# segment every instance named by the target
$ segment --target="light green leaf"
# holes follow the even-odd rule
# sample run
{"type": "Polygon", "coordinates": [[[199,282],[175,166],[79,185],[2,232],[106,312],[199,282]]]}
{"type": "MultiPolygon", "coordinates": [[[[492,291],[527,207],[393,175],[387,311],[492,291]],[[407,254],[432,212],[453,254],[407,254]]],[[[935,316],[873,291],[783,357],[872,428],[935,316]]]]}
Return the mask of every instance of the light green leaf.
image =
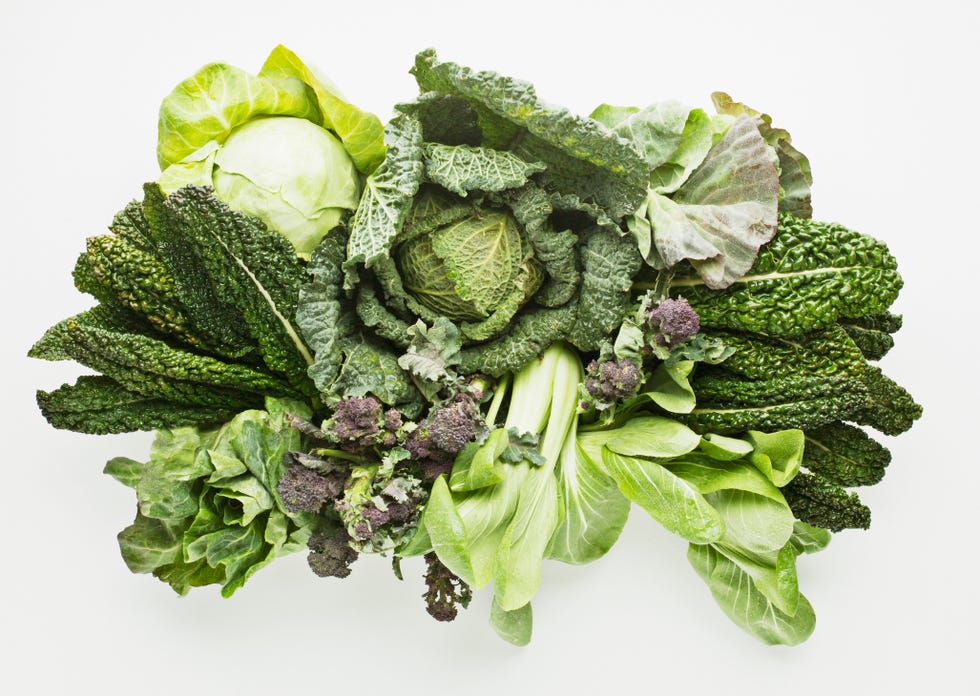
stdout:
{"type": "Polygon", "coordinates": [[[620,491],[615,481],[606,475],[578,443],[578,439],[569,437],[564,446],[557,470],[560,499],[563,510],[562,520],[551,539],[547,552],[547,557],[573,564],[584,564],[602,557],[615,543],[625,525],[630,509],[630,502],[620,491]]]}
{"type": "Polygon", "coordinates": [[[428,501],[425,505],[422,522],[431,541],[432,547],[442,563],[465,582],[472,586],[475,582],[473,571],[469,556],[466,532],[463,521],[456,509],[444,475],[440,475],[433,484],[428,501]]]}
{"type": "Polygon", "coordinates": [[[646,384],[642,395],[650,399],[666,411],[673,413],[689,413],[696,407],[696,399],[695,394],[688,380],[694,366],[694,361],[688,360],[683,360],[672,364],[662,363],[656,368],[646,384]]]}
{"type": "Polygon", "coordinates": [[[521,487],[518,504],[512,518],[500,540],[495,560],[494,577],[495,602],[506,611],[517,610],[528,604],[540,585],[541,563],[551,538],[561,519],[556,479],[552,463],[531,468],[521,487]]]}
{"type": "Polygon", "coordinates": [[[699,450],[712,458],[721,461],[730,461],[740,459],[752,452],[752,444],[742,439],[725,436],[713,433],[703,434],[699,450]]]}
{"type": "Polygon", "coordinates": [[[807,639],[815,628],[815,615],[809,602],[801,594],[794,614],[788,614],[780,610],[758,589],[750,576],[741,568],[710,545],[690,544],[688,558],[694,568],[707,584],[718,604],[734,623],[751,635],[768,644],[796,645],[807,639]]]}
{"type": "Polygon", "coordinates": [[[645,416],[630,419],[609,438],[606,445],[610,450],[622,455],[655,458],[673,458],[692,452],[699,444],[702,437],[686,426],[674,420],[657,416],[645,416]]]}
{"type": "Polygon", "coordinates": [[[343,143],[344,147],[361,173],[370,174],[381,164],[385,155],[384,128],[377,116],[362,111],[345,100],[336,86],[324,75],[314,68],[302,62],[294,53],[280,44],[269,55],[259,73],[260,77],[280,79],[298,78],[313,89],[323,121],[323,126],[335,132],[343,143]]]}
{"type": "Polygon", "coordinates": [[[509,152],[480,147],[471,147],[464,145],[449,146],[436,143],[426,143],[423,151],[426,178],[431,181],[463,197],[467,196],[470,191],[497,192],[519,187],[525,184],[530,176],[546,169],[545,164],[526,161],[509,152]]]}
{"type": "Polygon", "coordinates": [[[422,151],[422,134],[420,122],[411,115],[402,113],[393,118],[385,128],[386,157],[381,166],[367,178],[359,205],[352,221],[345,269],[350,270],[359,262],[369,267],[379,258],[388,257],[395,238],[401,230],[423,176],[422,151]]]}
{"type": "Polygon", "coordinates": [[[791,481],[797,474],[802,464],[806,439],[802,430],[793,429],[769,433],[749,430],[746,434],[748,440],[754,448],[749,460],[777,486],[782,487],[791,481]]]}
{"type": "Polygon", "coordinates": [[[495,598],[491,606],[490,623],[499,636],[508,642],[518,646],[525,646],[530,642],[532,627],[532,612],[530,603],[511,611],[504,610],[495,598]]]}
{"type": "Polygon", "coordinates": [[[630,226],[648,263],[659,269],[669,268],[687,258],[710,288],[717,289],[729,286],[750,269],[761,245],[770,240],[776,232],[778,195],[778,175],[768,147],[749,118],[744,117],[736,120],[720,142],[713,147],[703,162],[670,198],[650,190],[645,202],[630,221],[630,226]],[[652,232],[652,247],[649,237],[652,232]]]}
{"type": "Polygon", "coordinates": [[[192,155],[210,142],[223,143],[234,128],[254,118],[262,116],[295,116],[320,124],[322,119],[313,94],[300,79],[269,79],[255,76],[230,65],[214,63],[203,67],[196,74],[180,83],[162,102],[159,115],[157,155],[161,170],[192,155]]]}
{"type": "Polygon", "coordinates": [[[724,534],[725,525],[718,511],[694,488],[683,479],[675,475],[656,462],[621,455],[605,447],[602,451],[602,465],[605,472],[615,480],[624,496],[642,507],[668,530],[696,543],[702,544],[720,540],[724,534]]]}

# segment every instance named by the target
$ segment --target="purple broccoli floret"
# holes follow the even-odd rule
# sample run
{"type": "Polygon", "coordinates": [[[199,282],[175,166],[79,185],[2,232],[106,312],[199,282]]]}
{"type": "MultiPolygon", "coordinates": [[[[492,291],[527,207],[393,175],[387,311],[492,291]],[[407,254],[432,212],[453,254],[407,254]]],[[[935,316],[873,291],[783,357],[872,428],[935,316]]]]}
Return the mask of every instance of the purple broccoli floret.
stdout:
{"type": "Polygon", "coordinates": [[[375,445],[392,447],[398,443],[398,432],[403,426],[402,415],[395,409],[384,410],[380,401],[374,396],[354,396],[340,400],[335,406],[333,415],[324,427],[329,436],[338,442],[342,449],[352,452],[358,452],[375,445]]]}
{"type": "Polygon", "coordinates": [[[289,512],[298,513],[303,512],[318,514],[325,503],[334,499],[342,493],[347,474],[341,471],[322,473],[303,466],[290,466],[278,482],[277,490],[284,506],[289,512]]]}
{"type": "Polygon", "coordinates": [[[656,330],[655,340],[658,345],[673,347],[680,344],[697,334],[700,328],[700,318],[685,298],[672,299],[668,298],[659,303],[649,314],[647,320],[650,327],[656,330]]]}
{"type": "Polygon", "coordinates": [[[586,368],[585,390],[591,396],[601,402],[610,404],[631,394],[640,383],[642,375],[637,366],[629,360],[623,359],[617,362],[609,361],[599,363],[594,360],[589,363],[586,368]]]}
{"type": "Polygon", "coordinates": [[[423,477],[427,480],[435,479],[440,473],[448,473],[458,453],[468,444],[486,433],[486,425],[472,396],[465,392],[458,392],[447,403],[431,411],[421,425],[412,432],[405,444],[413,459],[422,463],[423,469],[423,477]]]}
{"type": "Polygon", "coordinates": [[[321,577],[333,577],[344,578],[351,574],[350,564],[358,558],[358,552],[349,546],[350,537],[345,529],[339,528],[332,532],[318,533],[311,536],[307,544],[309,549],[308,562],[311,569],[315,574],[321,577]]]}
{"type": "Polygon", "coordinates": [[[465,608],[469,605],[472,595],[471,588],[457,576],[441,563],[435,553],[430,552],[424,556],[427,566],[425,577],[427,591],[423,596],[426,602],[426,610],[434,618],[439,621],[451,621],[456,618],[458,611],[458,606],[465,608]]]}

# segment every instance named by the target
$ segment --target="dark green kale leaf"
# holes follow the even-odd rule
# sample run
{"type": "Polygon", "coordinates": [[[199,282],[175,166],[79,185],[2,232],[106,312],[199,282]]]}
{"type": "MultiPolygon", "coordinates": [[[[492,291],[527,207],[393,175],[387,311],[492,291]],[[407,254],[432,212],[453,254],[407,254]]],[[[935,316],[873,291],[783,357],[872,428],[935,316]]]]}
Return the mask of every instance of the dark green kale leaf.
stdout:
{"type": "Polygon", "coordinates": [[[817,222],[781,213],[775,238],[761,249],[753,267],[729,288],[720,291],[709,289],[697,275],[678,274],[671,280],[670,293],[683,295],[696,310],[704,327],[785,336],[796,336],[810,331],[829,327],[839,320],[884,313],[894,301],[902,285],[895,260],[882,242],[835,224],[817,222]]]}
{"type": "Polygon", "coordinates": [[[807,431],[803,466],[811,472],[817,474],[825,480],[846,487],[873,485],[881,480],[891,459],[890,452],[861,429],[848,423],[837,422],[807,431]]]}
{"type": "Polygon", "coordinates": [[[146,185],[144,201],[131,203],[112,221],[112,235],[94,236],[74,267],[76,286],[100,300],[99,306],[56,324],[32,347],[29,356],[49,360],[74,360],[102,374],[104,379],[85,379],[52,392],[38,392],[42,412],[57,426],[92,432],[111,432],[213,422],[242,410],[260,405],[264,396],[313,397],[317,390],[306,373],[312,358],[294,324],[298,292],[307,275],[287,240],[258,221],[230,210],[204,188],[186,187],[165,198],[155,183],[146,185]]]}
{"type": "Polygon", "coordinates": [[[870,510],[863,504],[855,493],[847,491],[842,487],[817,474],[809,473],[800,473],[791,482],[781,489],[786,500],[797,519],[809,524],[836,532],[849,528],[869,529],[870,525],[870,510]]]}
{"type": "Polygon", "coordinates": [[[240,411],[261,406],[262,396],[243,393],[238,404],[196,406],[177,403],[169,399],[150,396],[126,388],[113,379],[102,376],[82,376],[72,385],[67,384],[50,392],[40,391],[36,397],[43,416],[53,427],[91,434],[103,434],[200,424],[213,425],[227,420],[240,411]]]}

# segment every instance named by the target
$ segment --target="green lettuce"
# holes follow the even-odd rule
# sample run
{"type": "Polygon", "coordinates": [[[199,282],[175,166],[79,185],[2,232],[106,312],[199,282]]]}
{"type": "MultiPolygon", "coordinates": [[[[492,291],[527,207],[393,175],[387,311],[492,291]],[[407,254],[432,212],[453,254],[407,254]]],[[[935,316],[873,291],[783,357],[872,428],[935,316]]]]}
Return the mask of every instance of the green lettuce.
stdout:
{"type": "Polygon", "coordinates": [[[267,410],[245,410],[217,429],[205,430],[189,427],[158,431],[148,459],[144,464],[124,457],[108,461],[105,472],[135,490],[139,507],[135,521],[118,535],[123,560],[134,573],[150,573],[171,586],[180,595],[193,587],[211,584],[220,585],[222,596],[231,597],[253,574],[279,556],[303,549],[317,522],[313,515],[291,513],[284,507],[275,490],[284,471],[286,453],[300,448],[300,434],[286,423],[286,412],[306,418],[311,414],[303,403],[268,399],[267,410]]]}

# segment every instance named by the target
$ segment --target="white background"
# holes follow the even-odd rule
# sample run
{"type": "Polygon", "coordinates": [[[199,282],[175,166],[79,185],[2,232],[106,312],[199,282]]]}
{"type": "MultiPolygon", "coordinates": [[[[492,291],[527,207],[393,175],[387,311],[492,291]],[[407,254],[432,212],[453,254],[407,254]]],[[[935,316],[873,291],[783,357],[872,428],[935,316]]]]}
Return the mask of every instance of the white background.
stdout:
{"type": "Polygon", "coordinates": [[[0,679],[10,694],[346,693],[459,694],[645,693],[730,694],[975,693],[978,639],[976,390],[978,243],[977,51],[978,11],[968,2],[795,3],[755,2],[392,2],[0,2],[0,248],[3,313],[2,466],[0,472],[0,679]],[[355,103],[388,119],[393,104],[416,94],[408,69],[416,51],[433,45],[442,58],[529,79],[544,99],[586,114],[599,102],[642,105],[669,97],[709,108],[709,92],[720,89],[775,116],[813,165],[815,217],[844,223],[887,241],[907,282],[897,307],[907,321],[883,367],[925,405],[925,416],[911,432],[888,442],[895,457],[884,482],[862,494],[873,511],[873,528],[837,534],[827,551],[800,561],[801,586],[817,610],[818,626],[809,642],[794,648],[769,648],[740,633],[719,610],[685,558],[685,548],[636,509],[621,540],[607,557],[585,568],[546,563],[531,646],[519,650],[499,640],[486,623],[488,597],[481,595],[453,625],[437,624],[424,612],[419,564],[405,563],[406,581],[395,581],[384,558],[362,559],[348,581],[315,578],[299,554],[264,568],[230,601],[206,587],[180,599],[153,577],[130,575],[118,554],[115,536],[134,516],[133,493],[100,472],[110,456],[146,457],[149,434],[97,437],[52,430],[37,413],[33,391],[74,380],[80,367],[27,360],[24,353],[49,325],[91,304],[71,286],[70,269],[87,236],[98,234],[145,180],[155,179],[156,110],[163,95],[207,61],[222,60],[254,71],[280,41],[325,70],[355,103]]]}

